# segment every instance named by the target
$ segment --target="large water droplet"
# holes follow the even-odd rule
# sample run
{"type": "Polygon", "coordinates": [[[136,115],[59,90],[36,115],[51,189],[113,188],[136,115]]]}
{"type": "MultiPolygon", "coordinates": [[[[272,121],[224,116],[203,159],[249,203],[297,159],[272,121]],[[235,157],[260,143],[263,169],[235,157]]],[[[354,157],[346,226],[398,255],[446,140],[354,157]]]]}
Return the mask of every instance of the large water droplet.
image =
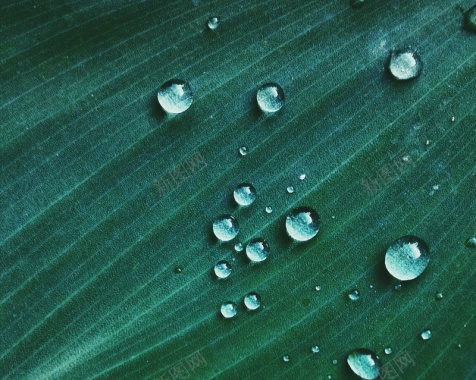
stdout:
{"type": "Polygon", "coordinates": [[[428,329],[424,330],[421,334],[421,337],[423,340],[427,340],[431,338],[432,334],[430,330],[428,329]]]}
{"type": "Polygon", "coordinates": [[[371,380],[376,379],[379,375],[381,365],[379,359],[375,353],[367,349],[363,348],[359,348],[354,350],[349,354],[347,358],[347,362],[350,367],[354,373],[363,379],[371,380]]]}
{"type": "Polygon", "coordinates": [[[385,258],[385,265],[389,273],[394,277],[401,281],[411,280],[421,275],[428,265],[429,261],[429,249],[426,243],[420,238],[415,236],[407,235],[396,240],[387,250],[385,258]]]}
{"type": "Polygon", "coordinates": [[[173,114],[178,114],[183,112],[187,110],[191,105],[193,100],[193,96],[191,86],[186,82],[182,80],[177,79],[173,79],[164,83],[160,88],[158,92],[158,100],[163,109],[168,113],[173,114]]]}
{"type": "Polygon", "coordinates": [[[415,78],[419,76],[422,70],[423,66],[421,59],[418,54],[413,49],[407,48],[408,49],[392,51],[390,57],[388,65],[388,69],[395,80],[407,80],[415,78]]]}
{"type": "Polygon", "coordinates": [[[251,310],[255,310],[259,308],[261,304],[261,297],[258,293],[254,292],[249,292],[244,298],[244,303],[247,309],[251,310]]]}
{"type": "Polygon", "coordinates": [[[231,301],[227,301],[222,304],[220,310],[221,314],[226,318],[230,318],[234,317],[237,313],[237,305],[233,302],[231,301]]]}
{"type": "Polygon", "coordinates": [[[286,218],[286,229],[289,236],[293,239],[300,242],[307,241],[316,236],[319,230],[320,222],[320,218],[316,211],[309,207],[304,206],[298,207],[292,210],[291,211],[286,218]]]}
{"type": "Polygon", "coordinates": [[[282,88],[278,84],[274,83],[266,83],[258,89],[256,97],[257,97],[257,102],[261,110],[266,113],[274,113],[278,111],[283,107],[284,103],[284,92],[282,88]]]}
{"type": "Polygon", "coordinates": [[[231,273],[232,269],[230,264],[226,261],[224,260],[220,260],[222,261],[217,262],[214,267],[214,271],[217,277],[221,279],[227,278],[231,273]]]}
{"type": "Polygon", "coordinates": [[[238,205],[244,206],[248,206],[252,204],[255,200],[256,198],[256,191],[252,184],[247,183],[243,183],[239,185],[238,185],[234,191],[233,195],[235,200],[238,205]]]}
{"type": "Polygon", "coordinates": [[[231,240],[236,237],[239,231],[239,224],[237,220],[231,215],[220,215],[213,223],[213,231],[215,235],[219,240],[223,241],[227,241],[231,240]]]}
{"type": "Polygon", "coordinates": [[[217,17],[213,16],[215,17],[210,17],[207,22],[207,25],[210,30],[214,30],[217,29],[220,23],[218,17],[217,17]]]}
{"type": "Polygon", "coordinates": [[[353,301],[357,301],[360,297],[359,291],[357,289],[353,289],[353,290],[349,292],[348,297],[349,299],[353,301]]]}
{"type": "Polygon", "coordinates": [[[472,248],[476,248],[476,237],[472,237],[468,239],[465,244],[467,246],[465,247],[472,248]]]}
{"type": "Polygon", "coordinates": [[[464,12],[464,25],[465,29],[474,33],[476,33],[476,5],[475,5],[471,7],[471,8],[464,12]]]}
{"type": "Polygon", "coordinates": [[[350,3],[351,7],[358,9],[358,8],[362,8],[364,5],[364,0],[350,0],[350,3]]]}
{"type": "Polygon", "coordinates": [[[251,261],[255,262],[259,262],[264,261],[268,257],[270,250],[268,243],[264,239],[260,238],[255,238],[248,243],[246,247],[246,254],[251,261]]]}

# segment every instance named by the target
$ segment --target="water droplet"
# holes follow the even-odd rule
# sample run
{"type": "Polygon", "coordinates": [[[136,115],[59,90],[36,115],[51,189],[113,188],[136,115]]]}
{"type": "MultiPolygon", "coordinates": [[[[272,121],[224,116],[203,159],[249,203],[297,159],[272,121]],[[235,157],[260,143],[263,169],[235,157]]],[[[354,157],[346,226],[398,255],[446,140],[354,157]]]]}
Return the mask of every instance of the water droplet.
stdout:
{"type": "Polygon", "coordinates": [[[271,206],[268,206],[265,208],[265,212],[268,214],[272,213],[273,210],[271,206]]]}
{"type": "Polygon", "coordinates": [[[476,248],[476,237],[472,237],[468,239],[465,244],[467,246],[465,247],[472,248],[476,248]]]}
{"type": "Polygon", "coordinates": [[[362,8],[364,5],[364,0],[350,0],[350,3],[351,7],[355,8],[356,9],[362,8]]]}
{"type": "Polygon", "coordinates": [[[402,286],[400,283],[395,285],[394,289],[398,291],[401,290],[402,286]]]}
{"type": "Polygon", "coordinates": [[[302,182],[306,177],[306,174],[301,174],[299,177],[299,178],[302,182]]]}
{"type": "Polygon", "coordinates": [[[192,89],[188,83],[184,81],[177,79],[173,79],[164,83],[160,88],[158,92],[158,100],[163,109],[168,113],[173,114],[177,114],[181,113],[185,111],[191,106],[193,99],[192,89]]]}
{"type": "Polygon", "coordinates": [[[220,260],[222,261],[217,262],[214,267],[214,271],[217,277],[221,279],[227,278],[231,273],[232,269],[230,264],[226,261],[224,260],[220,260]]]}
{"type": "Polygon", "coordinates": [[[255,310],[259,308],[261,304],[261,297],[258,293],[254,292],[249,292],[244,298],[244,303],[247,309],[251,310],[255,310]]]}
{"type": "Polygon", "coordinates": [[[350,292],[349,291],[348,298],[353,301],[357,301],[360,297],[359,291],[356,289],[355,289],[350,292]]]}
{"type": "Polygon", "coordinates": [[[284,362],[289,362],[290,358],[289,359],[289,355],[284,355],[283,358],[282,358],[284,362]]]}
{"type": "Polygon", "coordinates": [[[313,353],[318,353],[319,351],[319,347],[317,345],[313,345],[311,349],[313,353]]]}
{"type": "Polygon", "coordinates": [[[252,204],[255,200],[256,198],[256,191],[254,187],[250,184],[248,183],[243,183],[239,185],[238,185],[234,191],[233,195],[235,200],[238,205],[244,206],[248,206],[252,204]]]}
{"type": "Polygon", "coordinates": [[[321,290],[321,286],[319,285],[315,287],[315,289],[316,291],[320,291],[321,290]]]}
{"type": "Polygon", "coordinates": [[[474,5],[466,11],[464,13],[464,26],[466,30],[476,33],[476,5],[474,5]]]}
{"type": "Polygon", "coordinates": [[[438,292],[435,296],[436,300],[441,300],[443,298],[443,294],[440,292],[438,292]]]}
{"type": "Polygon", "coordinates": [[[288,186],[286,189],[287,193],[290,194],[294,193],[295,190],[293,186],[288,186]]]}
{"type": "Polygon", "coordinates": [[[338,363],[337,359],[333,359],[332,362],[333,365],[336,365],[338,363]]]}
{"type": "Polygon", "coordinates": [[[389,273],[394,277],[399,280],[405,281],[414,279],[423,273],[429,262],[429,249],[426,243],[418,237],[410,235],[407,235],[399,238],[391,244],[386,253],[385,260],[385,265],[389,273]]]}
{"type": "Polygon", "coordinates": [[[259,88],[256,96],[258,105],[263,112],[268,113],[274,113],[278,111],[283,107],[284,103],[284,92],[282,88],[278,84],[274,83],[266,83],[259,88]]]}
{"type": "Polygon", "coordinates": [[[379,376],[380,368],[380,362],[378,356],[373,352],[367,349],[363,348],[359,348],[354,350],[349,354],[347,358],[347,362],[349,366],[355,374],[359,376],[363,379],[371,380],[375,379],[379,376]]]}
{"type": "Polygon", "coordinates": [[[311,208],[303,206],[304,207],[298,207],[292,210],[291,211],[286,218],[286,229],[289,236],[293,239],[300,242],[307,241],[316,236],[319,230],[320,222],[320,218],[316,211],[311,208]]]}
{"type": "Polygon", "coordinates": [[[392,349],[390,347],[386,347],[388,348],[385,348],[384,353],[388,355],[392,353],[392,349]]]}
{"type": "Polygon", "coordinates": [[[399,80],[407,80],[415,78],[419,76],[422,70],[423,66],[421,59],[418,54],[413,49],[407,48],[408,49],[392,51],[389,59],[388,68],[390,72],[394,79],[399,80]]]}
{"type": "Polygon", "coordinates": [[[244,156],[248,154],[248,150],[247,146],[242,146],[239,148],[239,152],[240,156],[244,156]]]}
{"type": "Polygon", "coordinates": [[[458,349],[459,348],[462,348],[462,345],[461,344],[457,344],[458,349]]]}
{"type": "Polygon", "coordinates": [[[234,250],[237,252],[242,252],[244,248],[242,243],[240,242],[238,243],[236,243],[234,247],[234,250]]]}
{"type": "Polygon", "coordinates": [[[239,231],[239,224],[237,220],[231,215],[220,215],[213,223],[213,232],[218,239],[222,241],[227,241],[231,240],[236,237],[239,231]]]}
{"type": "Polygon", "coordinates": [[[220,23],[218,17],[213,16],[215,17],[210,17],[207,22],[207,25],[210,30],[214,30],[217,29],[220,23]]]}
{"type": "Polygon", "coordinates": [[[231,318],[235,316],[237,313],[237,306],[234,302],[230,301],[229,301],[222,303],[220,311],[224,318],[231,318]]]}
{"type": "Polygon", "coordinates": [[[183,271],[183,267],[179,266],[176,266],[174,269],[174,273],[179,274],[183,271]]]}
{"type": "Polygon", "coordinates": [[[427,340],[431,338],[432,334],[430,330],[428,329],[424,330],[421,334],[421,337],[423,340],[427,340]]]}
{"type": "Polygon", "coordinates": [[[251,261],[255,262],[259,262],[264,261],[268,257],[270,250],[268,243],[264,239],[260,238],[255,238],[248,243],[246,247],[246,254],[251,261]]]}

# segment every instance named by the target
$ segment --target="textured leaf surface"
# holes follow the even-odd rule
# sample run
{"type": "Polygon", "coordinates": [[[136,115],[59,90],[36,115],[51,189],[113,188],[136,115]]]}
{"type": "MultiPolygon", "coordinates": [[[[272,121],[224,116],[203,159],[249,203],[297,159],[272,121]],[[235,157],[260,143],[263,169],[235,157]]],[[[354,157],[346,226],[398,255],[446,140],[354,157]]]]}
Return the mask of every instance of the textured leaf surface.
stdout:
{"type": "Polygon", "coordinates": [[[346,1],[104,1],[4,2],[0,7],[1,136],[0,141],[0,251],[0,376],[5,379],[177,379],[187,371],[192,379],[353,378],[344,360],[351,349],[369,347],[387,366],[407,352],[414,364],[401,369],[400,376],[407,379],[468,379],[476,377],[474,251],[463,244],[476,233],[476,132],[475,97],[476,35],[463,30],[462,10],[474,4],[451,0],[367,1],[362,9],[352,9],[346,1]],[[385,251],[393,240],[408,233],[422,237],[431,248],[431,261],[423,275],[398,290],[383,266],[385,251]],[[254,237],[265,237],[272,248],[269,260],[251,267],[243,255],[234,253],[234,242],[218,243],[211,233],[211,221],[221,213],[233,213],[242,225],[236,241],[246,242],[254,237]],[[284,215],[297,205],[309,205],[318,211],[323,222],[318,237],[302,245],[291,242],[285,234],[284,215]],[[188,112],[171,118],[161,111],[155,96],[159,85],[173,77],[188,80],[194,91],[194,102],[188,112]],[[425,65],[417,81],[394,83],[383,70],[390,50],[408,47],[416,48],[425,65]],[[257,87],[268,81],[278,82],[285,90],[286,106],[276,116],[264,117],[253,101],[257,87]],[[259,197],[250,208],[236,208],[231,195],[236,184],[247,181],[255,186],[259,197]],[[219,259],[231,260],[234,272],[227,280],[217,282],[211,269],[219,259]],[[261,293],[263,304],[256,312],[246,312],[241,300],[250,290],[261,293]],[[230,321],[219,317],[219,306],[228,299],[240,304],[237,316],[230,321]],[[206,19],[217,14],[223,22],[215,32],[205,30],[206,19]],[[348,301],[347,293],[356,287],[362,294],[357,302],[348,301]],[[433,338],[424,342],[419,334],[429,327],[433,338]],[[240,158],[237,148],[246,145],[251,153],[240,158]],[[284,191],[289,184],[297,189],[293,195],[284,191]],[[317,344],[321,352],[313,354],[310,347],[317,344]],[[388,345],[394,352],[383,354],[388,345]]]}

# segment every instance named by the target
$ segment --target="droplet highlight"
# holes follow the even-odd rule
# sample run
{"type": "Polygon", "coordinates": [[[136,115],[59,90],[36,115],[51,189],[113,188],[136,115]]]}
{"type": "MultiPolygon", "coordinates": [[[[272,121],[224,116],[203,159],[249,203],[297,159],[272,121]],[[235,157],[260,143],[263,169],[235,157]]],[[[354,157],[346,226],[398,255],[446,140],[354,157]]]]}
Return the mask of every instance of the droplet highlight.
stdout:
{"type": "Polygon", "coordinates": [[[219,240],[224,241],[229,241],[236,237],[239,231],[239,225],[238,220],[231,215],[220,215],[213,223],[213,233],[219,240]]]}
{"type": "Polygon", "coordinates": [[[439,292],[435,295],[435,299],[437,300],[441,300],[443,298],[443,294],[440,292],[439,292]]]}
{"type": "Polygon", "coordinates": [[[167,113],[172,114],[178,114],[182,113],[188,109],[191,105],[193,100],[193,96],[191,86],[186,82],[182,80],[177,79],[173,79],[166,82],[159,88],[157,97],[159,102],[161,106],[167,113]]]}
{"type": "Polygon", "coordinates": [[[265,211],[267,214],[273,213],[272,212],[273,210],[271,206],[266,206],[265,211]]]}
{"type": "Polygon", "coordinates": [[[230,318],[234,317],[237,313],[237,305],[233,302],[231,301],[227,301],[222,304],[220,310],[221,314],[226,318],[230,318]]]}
{"type": "Polygon", "coordinates": [[[285,224],[287,233],[293,240],[301,242],[307,241],[316,236],[319,230],[320,222],[320,218],[317,212],[313,209],[309,207],[304,206],[293,209],[287,216],[285,224]]]}
{"type": "Polygon", "coordinates": [[[233,195],[235,200],[238,205],[243,206],[248,206],[252,204],[255,200],[256,198],[256,191],[252,184],[247,183],[243,183],[238,185],[234,191],[233,195]]]}
{"type": "Polygon", "coordinates": [[[238,243],[236,243],[234,247],[235,252],[242,252],[244,248],[243,244],[240,242],[238,243]]]}
{"type": "Polygon", "coordinates": [[[289,194],[292,194],[296,191],[295,190],[293,186],[289,186],[286,188],[286,192],[289,194]]]}
{"type": "Polygon", "coordinates": [[[420,238],[412,235],[408,235],[399,238],[393,242],[387,250],[385,257],[385,265],[389,273],[398,280],[405,281],[414,279],[422,274],[428,265],[429,261],[429,249],[426,243],[420,238]]]}
{"type": "Polygon", "coordinates": [[[430,330],[428,329],[424,330],[421,334],[421,337],[423,340],[427,340],[431,338],[432,334],[430,330]]]}
{"type": "Polygon", "coordinates": [[[214,16],[215,17],[210,17],[207,22],[207,25],[208,29],[212,30],[216,30],[219,26],[220,22],[218,17],[214,16]]]}
{"type": "Polygon", "coordinates": [[[228,261],[222,260],[215,264],[214,269],[215,274],[219,279],[223,279],[227,278],[231,274],[232,270],[231,266],[228,261]]]}
{"type": "Polygon", "coordinates": [[[285,362],[289,362],[290,360],[290,359],[289,355],[283,355],[282,360],[285,362]]]}
{"type": "Polygon", "coordinates": [[[246,146],[242,146],[239,148],[239,152],[240,156],[244,156],[248,154],[248,147],[246,146]]]}
{"type": "Polygon", "coordinates": [[[274,113],[278,111],[283,107],[285,98],[283,89],[279,85],[275,83],[266,83],[258,89],[256,97],[258,105],[263,112],[268,113],[274,113]]]}
{"type": "Polygon", "coordinates": [[[245,307],[249,310],[255,310],[259,308],[261,304],[261,297],[258,293],[254,292],[250,292],[244,297],[244,301],[245,307]]]}
{"type": "Polygon", "coordinates": [[[313,345],[315,346],[312,346],[311,351],[314,353],[318,353],[319,351],[319,347],[317,345],[313,345]]]}
{"type": "Polygon", "coordinates": [[[387,354],[388,355],[392,353],[392,349],[390,347],[386,347],[384,351],[386,355],[387,354]]]}
{"type": "Polygon", "coordinates": [[[381,365],[378,357],[375,353],[370,350],[363,348],[359,348],[354,350],[349,354],[347,358],[347,362],[352,371],[358,376],[363,379],[371,380],[375,379],[379,376],[381,365]]]}
{"type": "Polygon", "coordinates": [[[388,65],[388,69],[393,78],[400,81],[408,80],[413,79],[419,76],[422,70],[423,66],[422,60],[416,51],[409,48],[402,50],[396,50],[391,52],[388,65]]]}
{"type": "Polygon", "coordinates": [[[351,301],[355,301],[359,300],[360,296],[360,294],[358,290],[357,289],[353,289],[348,293],[348,297],[351,301]]]}
{"type": "Polygon", "coordinates": [[[249,259],[253,262],[262,262],[269,256],[270,248],[267,242],[262,238],[255,238],[248,243],[246,247],[246,254],[249,259]]]}

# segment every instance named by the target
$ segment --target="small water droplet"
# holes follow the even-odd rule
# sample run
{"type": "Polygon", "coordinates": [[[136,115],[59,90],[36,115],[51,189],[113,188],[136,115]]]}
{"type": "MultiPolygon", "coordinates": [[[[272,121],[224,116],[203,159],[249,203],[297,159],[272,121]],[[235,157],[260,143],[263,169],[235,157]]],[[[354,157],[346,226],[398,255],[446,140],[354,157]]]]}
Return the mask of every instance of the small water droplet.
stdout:
{"type": "Polygon", "coordinates": [[[306,177],[306,174],[301,174],[299,177],[299,178],[302,182],[306,177]]]}
{"type": "Polygon", "coordinates": [[[465,29],[474,33],[476,33],[476,5],[474,5],[466,11],[464,13],[464,25],[465,29]]]}
{"type": "Polygon", "coordinates": [[[402,284],[398,283],[400,284],[396,284],[394,288],[394,289],[398,291],[401,290],[402,286],[402,284]]]}
{"type": "Polygon", "coordinates": [[[318,353],[319,351],[319,347],[317,345],[313,345],[311,349],[313,353],[318,353]]]}
{"type": "Polygon", "coordinates": [[[413,50],[409,48],[402,50],[398,50],[392,51],[390,57],[388,65],[388,69],[395,80],[407,80],[415,78],[419,76],[422,70],[423,66],[421,59],[418,54],[413,50]]]}
{"type": "Polygon", "coordinates": [[[191,86],[186,82],[182,80],[177,79],[173,79],[166,82],[159,88],[157,97],[160,104],[165,111],[170,114],[178,114],[183,112],[187,110],[191,105],[193,100],[193,96],[191,86]]]}
{"type": "Polygon", "coordinates": [[[214,30],[217,29],[220,23],[218,17],[214,16],[215,17],[210,17],[207,22],[207,25],[210,30],[214,30]]]}
{"type": "Polygon", "coordinates": [[[337,359],[333,359],[332,362],[333,365],[336,365],[338,363],[337,359]]]}
{"type": "Polygon", "coordinates": [[[421,334],[421,337],[423,340],[427,340],[431,338],[432,334],[430,330],[428,329],[424,330],[421,334]]]}
{"type": "Polygon", "coordinates": [[[348,298],[353,301],[357,301],[360,297],[359,291],[357,289],[353,289],[350,293],[349,291],[348,298]]]}
{"type": "Polygon", "coordinates": [[[462,346],[461,344],[457,344],[457,346],[459,349],[463,347],[462,346]]]}
{"type": "Polygon", "coordinates": [[[174,269],[174,273],[179,274],[183,271],[183,267],[179,266],[176,266],[174,269]]]}
{"type": "Polygon", "coordinates": [[[289,236],[293,239],[300,242],[307,241],[316,236],[319,230],[320,222],[320,218],[317,212],[313,209],[309,207],[304,206],[302,207],[298,207],[294,209],[287,215],[286,220],[286,229],[289,236]]]}
{"type": "Polygon", "coordinates": [[[364,5],[364,0],[350,0],[350,3],[351,7],[355,8],[356,9],[362,8],[364,5]]]}
{"type": "Polygon", "coordinates": [[[282,88],[278,84],[274,83],[266,83],[259,88],[256,96],[258,105],[263,112],[268,113],[274,113],[278,111],[283,107],[284,103],[284,92],[282,88]]]}
{"type": "Polygon", "coordinates": [[[234,247],[234,250],[237,252],[242,252],[244,248],[242,243],[240,242],[238,243],[236,243],[234,247]]]}
{"type": "Polygon", "coordinates": [[[359,348],[354,350],[349,354],[347,358],[347,362],[349,366],[355,374],[363,379],[371,380],[375,379],[379,376],[381,367],[379,359],[377,355],[373,352],[367,349],[363,348],[359,348]]]}
{"type": "Polygon", "coordinates": [[[244,206],[248,206],[252,204],[255,200],[256,198],[256,191],[252,184],[247,183],[243,183],[239,185],[238,185],[234,191],[233,195],[235,200],[238,205],[244,206]]]}
{"type": "Polygon", "coordinates": [[[290,194],[294,193],[295,190],[293,186],[288,186],[286,189],[287,193],[290,194]]]}
{"type": "Polygon", "coordinates": [[[386,347],[388,348],[385,348],[384,353],[388,355],[392,353],[392,349],[390,347],[386,347]]]}
{"type": "Polygon", "coordinates": [[[258,293],[254,292],[249,292],[244,298],[244,303],[247,309],[251,310],[255,310],[259,308],[261,304],[261,297],[258,293]]]}
{"type": "Polygon", "coordinates": [[[226,318],[230,318],[234,317],[237,313],[237,305],[233,302],[231,301],[227,301],[222,304],[220,310],[221,314],[226,318]]]}
{"type": "Polygon", "coordinates": [[[224,260],[220,260],[222,261],[217,262],[214,267],[214,271],[217,277],[221,279],[224,279],[228,277],[231,273],[232,269],[230,264],[226,261],[224,260]]]}
{"type": "Polygon", "coordinates": [[[252,262],[262,262],[269,256],[270,248],[267,242],[262,238],[255,238],[248,243],[246,247],[246,254],[252,262]]]}
{"type": "Polygon", "coordinates": [[[237,220],[231,215],[220,215],[213,223],[213,232],[218,239],[222,241],[227,241],[231,240],[236,237],[239,231],[239,224],[237,220]]]}
{"type": "Polygon", "coordinates": [[[265,211],[267,214],[273,213],[272,212],[273,210],[271,206],[266,206],[265,211]]]}
{"type": "Polygon", "coordinates": [[[443,298],[443,294],[440,292],[438,292],[435,296],[436,300],[441,300],[443,298]]]}
{"type": "Polygon", "coordinates": [[[289,355],[284,355],[282,358],[283,361],[285,362],[289,362],[290,360],[290,359],[289,355]]]}
{"type": "Polygon", "coordinates": [[[399,238],[393,242],[387,250],[385,257],[385,265],[389,273],[398,280],[405,281],[414,279],[423,273],[429,262],[429,249],[426,243],[421,238],[414,236],[408,235],[399,238]]]}
{"type": "Polygon", "coordinates": [[[247,146],[242,146],[239,148],[239,152],[240,156],[244,156],[248,154],[248,150],[247,146]]]}
{"type": "Polygon", "coordinates": [[[455,118],[453,115],[450,119],[451,122],[455,122],[455,118]]]}
{"type": "Polygon", "coordinates": [[[472,248],[476,248],[476,237],[472,237],[468,239],[465,244],[467,246],[465,247],[472,248]]]}
{"type": "Polygon", "coordinates": [[[321,286],[319,285],[318,284],[315,288],[316,291],[320,291],[321,290],[321,286]]]}

